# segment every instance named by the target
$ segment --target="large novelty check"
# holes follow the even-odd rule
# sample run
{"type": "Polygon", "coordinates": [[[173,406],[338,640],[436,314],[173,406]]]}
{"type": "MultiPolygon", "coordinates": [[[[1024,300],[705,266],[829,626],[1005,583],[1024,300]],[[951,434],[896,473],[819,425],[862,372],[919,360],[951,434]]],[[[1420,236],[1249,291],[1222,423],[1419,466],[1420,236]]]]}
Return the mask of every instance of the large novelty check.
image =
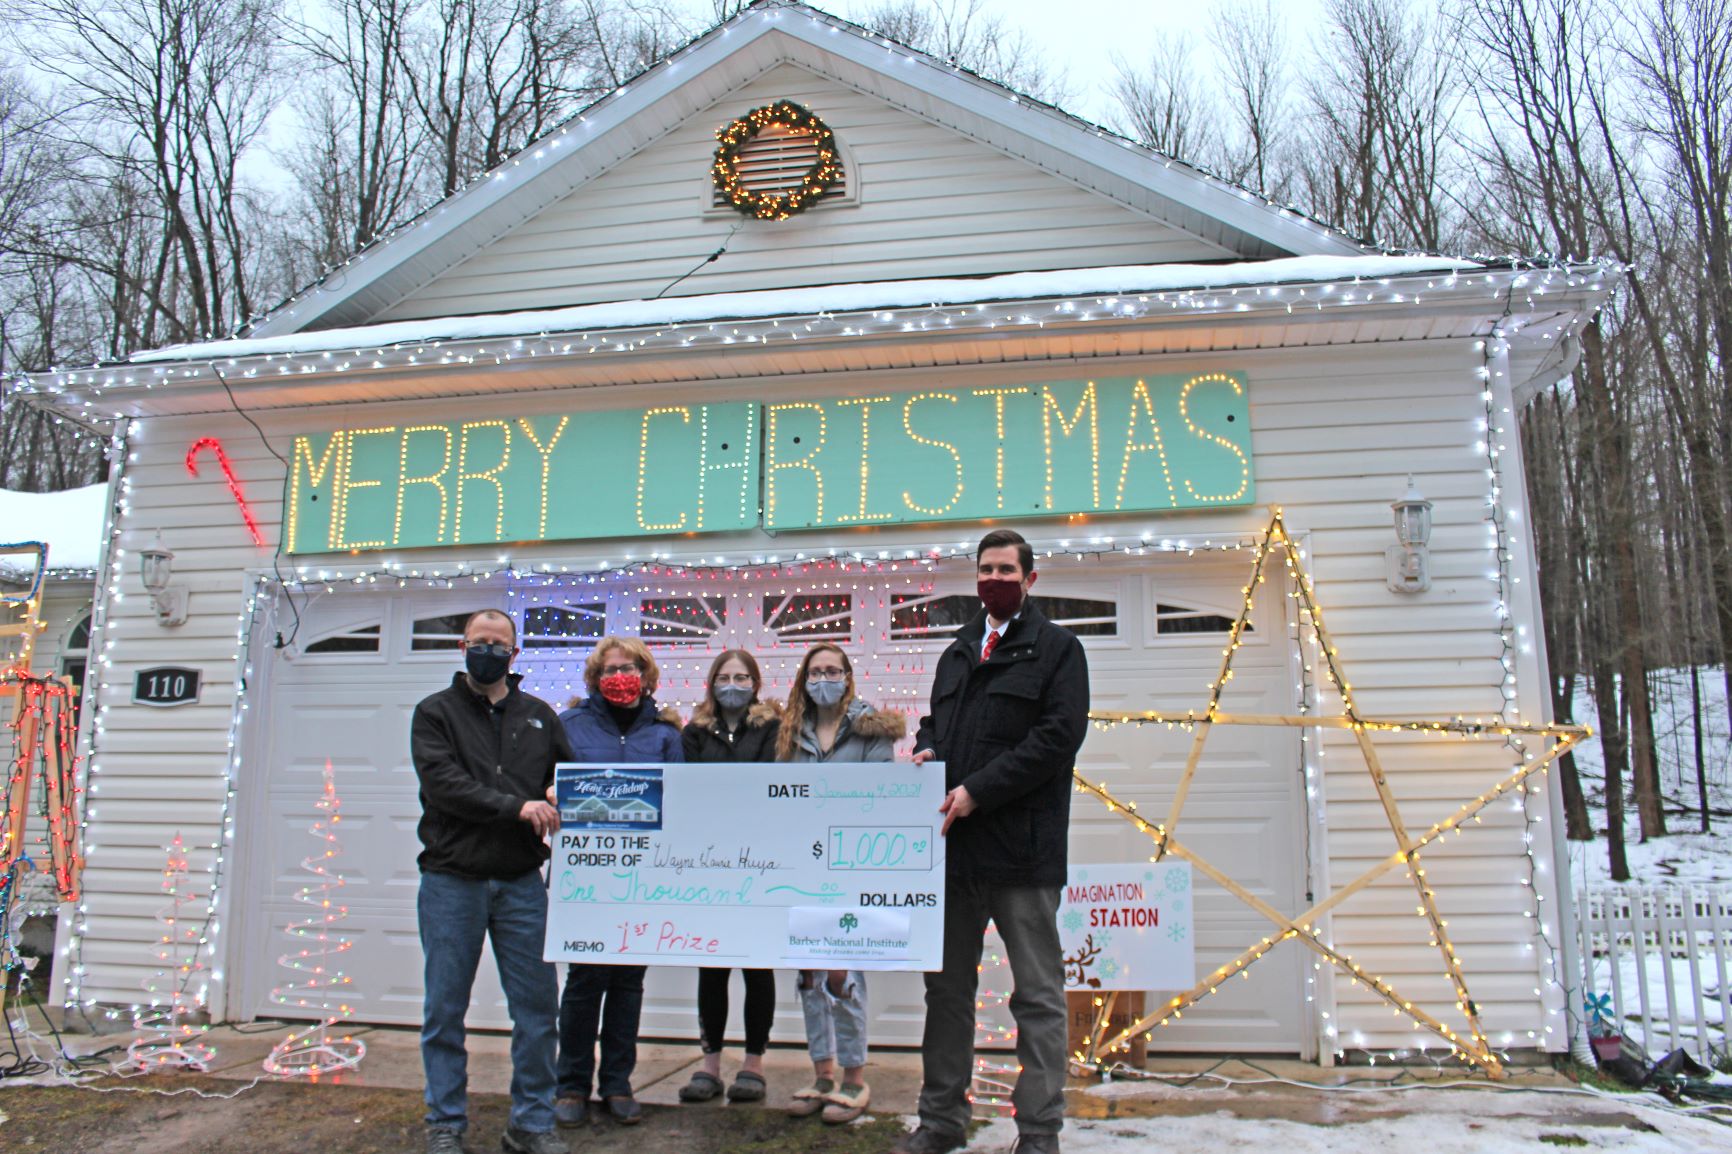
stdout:
{"type": "Polygon", "coordinates": [[[941,969],[945,849],[938,807],[945,793],[943,764],[911,763],[558,765],[555,776],[561,828],[554,836],[545,955],[548,960],[663,965],[920,971],[941,969]]]}

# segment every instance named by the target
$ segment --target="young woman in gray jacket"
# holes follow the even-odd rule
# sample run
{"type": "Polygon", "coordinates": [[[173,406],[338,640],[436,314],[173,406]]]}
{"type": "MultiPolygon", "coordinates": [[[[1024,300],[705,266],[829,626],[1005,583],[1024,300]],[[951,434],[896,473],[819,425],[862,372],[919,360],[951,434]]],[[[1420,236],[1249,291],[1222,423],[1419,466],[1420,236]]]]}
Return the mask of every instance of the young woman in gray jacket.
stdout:
{"type": "MultiPolygon", "coordinates": [[[[876,710],[856,696],[851,663],[841,647],[822,642],[808,650],[795,675],[777,739],[777,760],[791,762],[887,762],[894,759],[894,744],[904,735],[906,724],[902,713],[876,710]]],[[[797,1117],[820,1113],[826,1123],[841,1124],[856,1120],[870,1104],[870,1090],[864,1079],[867,1048],[867,997],[864,974],[857,971],[800,971],[799,987],[814,1075],[814,1084],[795,1093],[789,1112],[797,1117]]]]}

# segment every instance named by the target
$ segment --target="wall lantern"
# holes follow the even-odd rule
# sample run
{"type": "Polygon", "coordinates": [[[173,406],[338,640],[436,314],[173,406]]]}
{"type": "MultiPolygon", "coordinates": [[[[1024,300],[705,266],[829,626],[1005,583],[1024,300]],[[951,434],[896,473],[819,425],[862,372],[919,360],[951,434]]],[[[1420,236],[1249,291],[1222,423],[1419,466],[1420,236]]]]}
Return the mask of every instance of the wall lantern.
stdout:
{"type": "Polygon", "coordinates": [[[1431,528],[1432,503],[1420,495],[1410,475],[1406,494],[1390,506],[1394,511],[1394,525],[1399,544],[1387,549],[1388,585],[1392,591],[1402,593],[1417,593],[1426,591],[1431,587],[1428,544],[1431,528]]]}
{"type": "Polygon", "coordinates": [[[144,588],[150,596],[159,627],[179,626],[185,622],[187,614],[187,595],[184,589],[169,588],[173,572],[173,552],[164,545],[159,530],[151,546],[140,551],[140,575],[144,588]]]}

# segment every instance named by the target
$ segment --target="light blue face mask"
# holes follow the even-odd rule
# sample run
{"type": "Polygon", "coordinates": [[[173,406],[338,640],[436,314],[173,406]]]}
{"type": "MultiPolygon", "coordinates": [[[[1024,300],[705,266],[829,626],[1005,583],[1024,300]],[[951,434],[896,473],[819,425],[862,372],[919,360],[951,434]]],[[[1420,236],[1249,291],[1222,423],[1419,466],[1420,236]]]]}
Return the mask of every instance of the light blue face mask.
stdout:
{"type": "Polygon", "coordinates": [[[730,685],[715,686],[714,692],[717,703],[723,710],[736,710],[744,708],[750,704],[754,691],[751,686],[730,685]]]}
{"type": "Polygon", "coordinates": [[[846,692],[847,684],[846,679],[837,681],[808,681],[804,690],[813,703],[821,707],[830,707],[839,703],[846,692]]]}

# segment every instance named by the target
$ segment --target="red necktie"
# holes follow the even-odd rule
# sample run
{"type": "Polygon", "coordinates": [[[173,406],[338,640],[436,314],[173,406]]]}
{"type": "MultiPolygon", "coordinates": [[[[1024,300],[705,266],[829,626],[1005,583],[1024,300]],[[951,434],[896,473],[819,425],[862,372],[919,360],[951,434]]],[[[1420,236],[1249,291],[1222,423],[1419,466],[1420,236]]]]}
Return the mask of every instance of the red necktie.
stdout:
{"type": "Polygon", "coordinates": [[[1002,634],[995,631],[988,633],[985,641],[981,659],[983,663],[990,658],[994,651],[1002,634]]]}

